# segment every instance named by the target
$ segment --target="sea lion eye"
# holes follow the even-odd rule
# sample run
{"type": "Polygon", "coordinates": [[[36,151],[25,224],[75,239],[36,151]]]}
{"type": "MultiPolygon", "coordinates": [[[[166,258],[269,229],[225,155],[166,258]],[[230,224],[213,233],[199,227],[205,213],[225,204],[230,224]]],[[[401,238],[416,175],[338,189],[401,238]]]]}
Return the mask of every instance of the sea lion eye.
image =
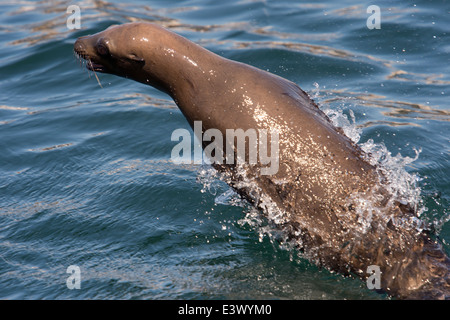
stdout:
{"type": "Polygon", "coordinates": [[[107,45],[107,42],[102,39],[100,39],[97,44],[96,49],[97,51],[100,56],[109,56],[110,54],[109,49],[107,45]]]}

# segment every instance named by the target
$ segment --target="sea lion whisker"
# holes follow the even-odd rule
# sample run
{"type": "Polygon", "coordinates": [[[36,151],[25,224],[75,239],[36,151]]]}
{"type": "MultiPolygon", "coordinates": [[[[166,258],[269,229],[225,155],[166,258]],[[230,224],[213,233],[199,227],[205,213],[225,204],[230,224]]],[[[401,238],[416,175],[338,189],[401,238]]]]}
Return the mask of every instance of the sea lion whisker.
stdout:
{"type": "Polygon", "coordinates": [[[103,87],[95,71],[93,70],[92,70],[97,81],[100,87],[103,88],[103,87]]]}
{"type": "Polygon", "coordinates": [[[92,60],[89,57],[87,60],[88,67],[89,65],[89,70],[92,71],[100,87],[103,88],[103,86],[102,86],[100,81],[94,69],[92,60]]]}
{"type": "MultiPolygon", "coordinates": [[[[78,60],[81,67],[85,65],[85,62],[88,66],[88,68],[87,69],[93,72],[96,79],[100,87],[103,88],[103,87],[94,69],[93,63],[90,57],[87,55],[81,52],[78,52],[75,50],[73,51],[76,58],[78,60]]],[[[90,78],[90,74],[88,70],[88,74],[90,78]]]]}

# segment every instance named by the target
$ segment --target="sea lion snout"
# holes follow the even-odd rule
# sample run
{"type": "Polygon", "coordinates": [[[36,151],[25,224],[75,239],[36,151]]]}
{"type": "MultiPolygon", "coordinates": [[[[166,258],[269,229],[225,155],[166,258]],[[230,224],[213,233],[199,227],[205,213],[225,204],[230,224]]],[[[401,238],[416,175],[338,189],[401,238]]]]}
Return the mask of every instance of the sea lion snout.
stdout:
{"type": "Polygon", "coordinates": [[[81,37],[77,39],[74,45],[74,52],[79,55],[81,55],[85,54],[86,50],[86,48],[84,42],[84,38],[86,37],[81,37]]]}
{"type": "Polygon", "coordinates": [[[89,61],[95,58],[96,54],[93,51],[93,46],[89,43],[92,41],[90,41],[92,36],[88,35],[90,36],[84,36],[77,39],[74,45],[74,51],[75,53],[78,57],[89,61]]]}

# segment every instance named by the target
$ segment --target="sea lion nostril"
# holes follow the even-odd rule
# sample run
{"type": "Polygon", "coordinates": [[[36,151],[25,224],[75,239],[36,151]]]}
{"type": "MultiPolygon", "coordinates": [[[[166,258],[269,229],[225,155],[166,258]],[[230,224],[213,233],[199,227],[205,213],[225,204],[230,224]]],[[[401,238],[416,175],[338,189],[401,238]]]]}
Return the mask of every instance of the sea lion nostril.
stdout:
{"type": "Polygon", "coordinates": [[[81,39],[80,37],[79,40],[78,38],[76,42],[75,41],[74,48],[75,52],[80,53],[81,53],[85,52],[86,48],[82,40],[81,39]]]}

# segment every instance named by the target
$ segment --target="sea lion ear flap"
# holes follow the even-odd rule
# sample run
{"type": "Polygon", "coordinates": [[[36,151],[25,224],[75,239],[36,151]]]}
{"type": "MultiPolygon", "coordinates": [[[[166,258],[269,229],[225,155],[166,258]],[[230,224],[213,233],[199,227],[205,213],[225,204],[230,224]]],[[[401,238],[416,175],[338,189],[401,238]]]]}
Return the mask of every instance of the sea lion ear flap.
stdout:
{"type": "Polygon", "coordinates": [[[145,63],[145,60],[142,58],[141,58],[135,54],[134,53],[130,53],[129,55],[128,53],[128,59],[134,62],[141,63],[145,63]]]}

